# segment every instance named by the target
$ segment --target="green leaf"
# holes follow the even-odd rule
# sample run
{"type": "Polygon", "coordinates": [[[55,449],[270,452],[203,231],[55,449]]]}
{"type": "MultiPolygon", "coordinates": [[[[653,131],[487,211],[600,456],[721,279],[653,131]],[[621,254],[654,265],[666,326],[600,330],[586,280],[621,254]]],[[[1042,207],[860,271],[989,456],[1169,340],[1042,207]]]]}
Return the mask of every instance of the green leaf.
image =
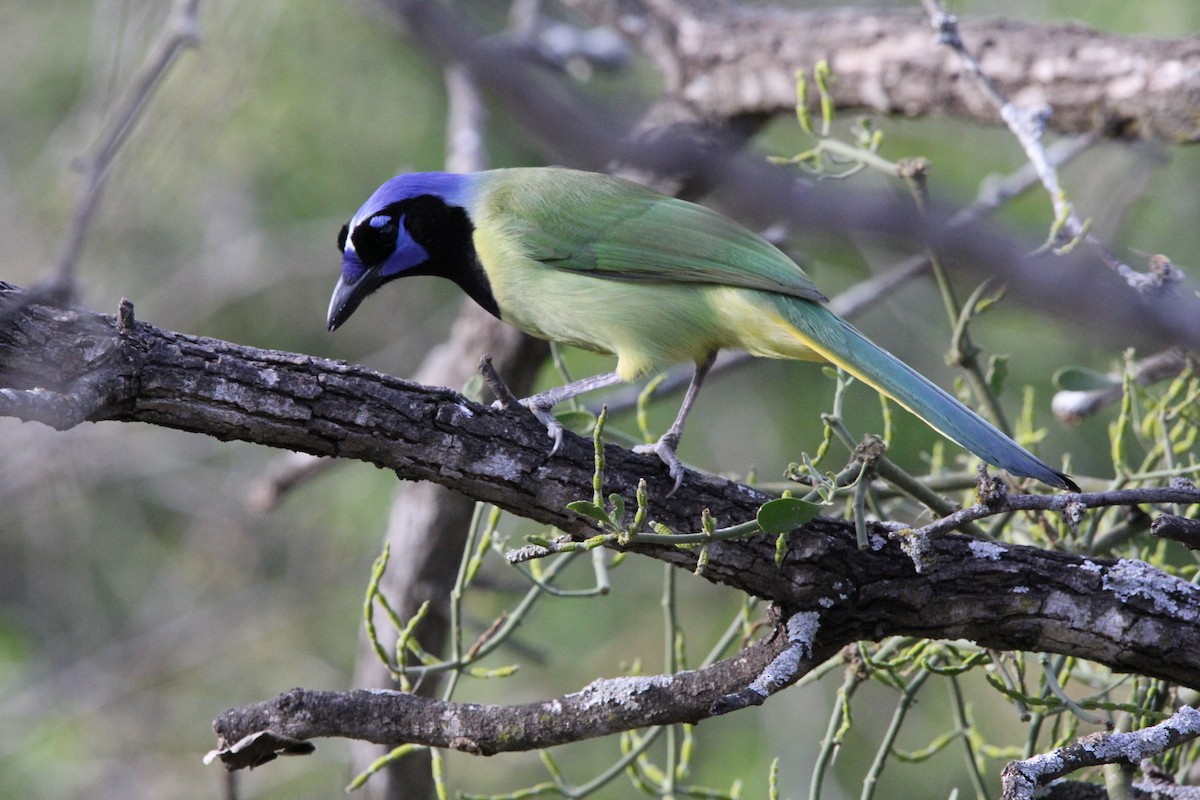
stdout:
{"type": "Polygon", "coordinates": [[[822,509],[822,505],[794,498],[780,498],[764,504],[759,510],[756,517],[757,524],[767,533],[772,534],[787,533],[805,524],[815,518],[822,509]]]}
{"type": "Polygon", "coordinates": [[[1121,382],[1120,378],[1081,367],[1075,366],[1068,366],[1057,371],[1052,380],[1057,389],[1068,391],[1091,391],[1108,389],[1119,386],[1121,382]]]}
{"type": "Polygon", "coordinates": [[[608,498],[613,510],[611,516],[614,521],[619,524],[624,520],[626,507],[624,499],[618,493],[611,493],[608,498]]]}
{"type": "Polygon", "coordinates": [[[602,524],[610,524],[610,519],[608,514],[604,509],[592,502],[580,500],[566,504],[568,509],[575,512],[588,517],[602,524]]]}

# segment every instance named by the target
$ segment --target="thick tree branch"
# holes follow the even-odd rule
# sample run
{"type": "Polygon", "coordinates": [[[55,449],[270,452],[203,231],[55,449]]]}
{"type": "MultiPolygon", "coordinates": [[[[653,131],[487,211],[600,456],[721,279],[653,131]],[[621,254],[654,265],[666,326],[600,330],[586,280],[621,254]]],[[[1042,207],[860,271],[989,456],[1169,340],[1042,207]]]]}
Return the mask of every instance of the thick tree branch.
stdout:
{"type": "MultiPolygon", "coordinates": [[[[21,309],[0,328],[0,413],[65,429],[84,421],[135,421],[316,454],[355,459],[391,469],[406,480],[430,480],[521,515],[575,533],[593,532],[584,518],[564,509],[567,502],[590,496],[594,454],[589,441],[572,435],[552,460],[544,427],[522,410],[502,411],[471,402],[451,390],[427,387],[348,364],[297,354],[263,350],[163,330],[139,321],[120,331],[111,317],[84,310],[31,305],[21,309]]],[[[652,509],[663,523],[689,529],[698,519],[673,514],[671,507],[710,508],[720,516],[748,518],[764,495],[713,477],[693,473],[675,502],[652,509]]],[[[673,485],[658,459],[611,447],[612,489],[632,497],[639,478],[645,476],[659,498],[673,485]]],[[[0,281],[0,305],[19,304],[24,292],[0,281]]]]}
{"type": "MultiPolygon", "coordinates": [[[[189,336],[77,309],[63,310],[28,304],[0,329],[0,413],[67,427],[81,419],[137,421],[277,447],[362,460],[395,470],[401,478],[429,480],[578,535],[593,533],[586,520],[566,510],[566,503],[592,495],[592,448],[582,437],[568,436],[559,455],[549,459],[543,427],[523,412],[492,410],[445,389],[424,387],[347,364],[189,336]],[[55,416],[65,402],[68,414],[55,416]]],[[[987,648],[1060,652],[1194,687],[1200,670],[1200,589],[1136,561],[1092,559],[952,535],[922,540],[916,564],[883,525],[874,529],[871,549],[859,551],[850,524],[820,517],[791,536],[782,565],[775,562],[775,542],[768,537],[712,543],[702,577],[775,602],[787,618],[801,611],[814,615],[807,659],[791,681],[846,644],[894,635],[971,640],[987,648]]],[[[631,498],[641,476],[650,479],[652,517],[679,531],[696,530],[700,509],[708,508],[724,525],[750,519],[767,497],[752,488],[692,472],[669,504],[660,501],[672,484],[660,462],[608,445],[605,490],[631,498]]],[[[701,718],[714,698],[743,688],[759,678],[757,672],[783,645],[771,642],[686,679],[702,682],[704,703],[677,704],[683,693],[670,691],[678,716],[667,719],[641,705],[619,723],[630,727],[701,718]]],[[[428,738],[429,718],[388,717],[381,732],[350,726],[340,733],[376,741],[419,741],[456,746],[428,738]]],[[[1196,489],[1183,486],[1129,495],[1127,502],[1200,502],[1196,489]]],[[[645,545],[631,549],[686,569],[696,568],[697,551],[645,545]]],[[[288,702],[278,708],[301,710],[303,719],[275,732],[296,738],[328,730],[306,722],[313,708],[288,702]]],[[[1075,516],[1105,495],[1060,495],[1049,507],[1075,516]]],[[[462,724],[455,734],[465,748],[489,751],[488,729],[462,724]]],[[[471,710],[361,695],[353,703],[395,702],[431,713],[471,710]]],[[[254,731],[264,717],[251,716],[246,724],[223,727],[227,745],[254,731]]],[[[511,745],[543,746],[545,733],[526,730],[511,745]]],[[[0,300],[15,301],[21,290],[0,284],[0,300]]],[[[578,738],[585,734],[566,725],[559,728],[578,738]]],[[[683,677],[663,676],[667,686],[683,677]]]]}
{"type": "MultiPolygon", "coordinates": [[[[717,118],[786,113],[796,105],[795,71],[810,70],[819,59],[828,59],[837,79],[831,86],[838,109],[910,116],[946,115],[993,125],[1001,123],[998,111],[972,82],[964,79],[964,66],[953,54],[937,48],[928,21],[918,11],[857,8],[802,10],[701,0],[563,0],[567,4],[624,32],[652,57],[667,81],[666,92],[717,118]]],[[[1121,36],[1069,24],[1050,25],[998,19],[970,19],[961,21],[962,37],[999,90],[1025,108],[1051,107],[1048,128],[1059,133],[1155,138],[1174,143],[1200,142],[1200,124],[1190,110],[1200,104],[1200,40],[1121,36]]]]}

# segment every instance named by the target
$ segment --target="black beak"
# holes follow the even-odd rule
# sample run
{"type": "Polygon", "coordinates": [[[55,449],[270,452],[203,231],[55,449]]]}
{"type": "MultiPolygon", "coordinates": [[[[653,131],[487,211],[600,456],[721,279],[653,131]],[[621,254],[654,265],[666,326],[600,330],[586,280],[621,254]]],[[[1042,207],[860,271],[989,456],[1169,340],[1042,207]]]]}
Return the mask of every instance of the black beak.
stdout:
{"type": "Polygon", "coordinates": [[[352,314],[363,300],[382,283],[377,269],[369,269],[360,276],[356,281],[348,282],[344,276],[339,279],[332,294],[327,317],[327,327],[330,332],[334,331],[344,323],[352,314]]]}

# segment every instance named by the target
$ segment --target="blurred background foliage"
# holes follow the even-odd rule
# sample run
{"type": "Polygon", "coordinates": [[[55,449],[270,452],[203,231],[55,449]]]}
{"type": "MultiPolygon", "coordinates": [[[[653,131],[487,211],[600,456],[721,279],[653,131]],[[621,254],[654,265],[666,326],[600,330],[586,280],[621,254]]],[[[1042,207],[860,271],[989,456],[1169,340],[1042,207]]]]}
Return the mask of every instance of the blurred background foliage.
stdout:
{"type": "MultiPolygon", "coordinates": [[[[269,514],[248,510],[247,492],[281,454],[166,430],[112,422],[61,432],[4,419],[0,421],[0,755],[0,797],[219,797],[224,775],[199,759],[214,744],[208,722],[225,707],[270,697],[291,687],[348,688],[366,578],[384,529],[394,476],[350,462],[306,485],[269,514]]],[[[378,182],[402,170],[437,169],[443,163],[445,103],[441,72],[393,20],[369,2],[205,0],[201,7],[202,47],[183,55],[117,161],[81,264],[81,303],[110,312],[127,296],[140,318],[174,330],[363,363],[405,376],[447,331],[460,301],[455,288],[422,278],[371,302],[335,337],[324,332],[324,308],[338,268],[336,231],[378,182]]],[[[70,164],[91,145],[164,22],[169,5],[160,0],[8,1],[0,6],[0,278],[29,287],[45,274],[60,246],[80,179],[70,164]]],[[[543,603],[523,629],[521,653],[508,649],[496,661],[523,665],[514,679],[468,684],[459,699],[526,701],[577,689],[595,677],[617,674],[638,658],[647,673],[661,669],[660,566],[628,562],[614,576],[614,594],[601,600],[543,603]]],[[[703,468],[776,480],[787,462],[816,447],[833,385],[812,366],[758,362],[708,385],[685,440],[682,456],[703,468]]],[[[1119,251],[1166,252],[1185,268],[1200,249],[1200,154],[1194,149],[1104,143],[1064,171],[1069,192],[1096,232],[1119,251]]],[[[975,325],[975,340],[1013,360],[1004,402],[1016,412],[1024,383],[1035,387],[1037,419],[1049,432],[1039,451],[1052,462],[1069,452],[1076,474],[1109,475],[1106,416],[1067,430],[1049,417],[1050,373],[1069,362],[1107,371],[1123,348],[1006,304],[975,325]]],[[[748,797],[764,796],[769,759],[780,754],[783,796],[803,795],[837,675],[814,687],[783,693],[766,705],[701,725],[694,780],[725,787],[740,774],[748,797]]],[[[887,157],[922,155],[932,160],[934,191],[965,202],[986,175],[1014,170],[1023,158],[1008,133],[939,120],[881,120],[887,157]]],[[[999,2],[957,2],[956,13],[1082,23],[1118,33],[1179,36],[1200,30],[1200,5],[1162,0],[1076,0],[999,2]]],[[[946,386],[954,380],[941,358],[949,338],[939,299],[929,284],[908,285],[858,322],[865,331],[946,386]]],[[[242,797],[334,797],[346,783],[345,744],[322,741],[317,754],[242,776],[242,797]]],[[[825,797],[850,796],[895,700],[874,683],[858,694],[856,726],[825,797]]],[[[738,609],[741,599],[697,579],[680,579],[681,613],[697,659],[738,609]]],[[[450,755],[450,785],[474,791],[501,791],[545,778],[534,754],[478,760],[450,755]]],[[[792,243],[828,295],[861,280],[896,256],[868,248],[844,252],[792,243]]],[[[889,767],[887,796],[947,796],[962,780],[960,753],[945,752],[926,765],[889,767]]],[[[486,146],[493,166],[543,164],[546,152],[499,108],[492,108],[486,146]]],[[[467,600],[472,626],[482,626],[510,604],[522,586],[502,565],[491,563],[486,588],[467,600]]],[[[621,76],[596,78],[580,90],[649,104],[658,85],[651,69],[640,63],[621,76]]],[[[1004,209],[1001,219],[1041,237],[1051,221],[1046,198],[1035,192],[1004,209]]],[[[936,437],[899,416],[893,457],[917,470],[936,437]]],[[[917,750],[941,730],[939,701],[930,693],[901,738],[901,747],[917,750]]],[[[614,756],[615,741],[584,743],[559,756],[580,781],[614,756]]],[[[793,119],[780,119],[758,141],[763,153],[788,155],[805,147],[793,119]]],[[[992,694],[977,698],[976,714],[1001,740],[1015,713],[992,694]]],[[[878,400],[858,387],[848,420],[859,433],[878,428],[878,400]]],[[[505,2],[463,4],[492,30],[504,23],[505,2]]],[[[577,376],[602,366],[595,358],[571,356],[577,376]]],[[[664,426],[675,410],[667,401],[654,418],[664,426]]],[[[517,537],[533,526],[511,521],[506,530],[517,537]]],[[[627,784],[601,796],[627,796],[627,784]]]]}

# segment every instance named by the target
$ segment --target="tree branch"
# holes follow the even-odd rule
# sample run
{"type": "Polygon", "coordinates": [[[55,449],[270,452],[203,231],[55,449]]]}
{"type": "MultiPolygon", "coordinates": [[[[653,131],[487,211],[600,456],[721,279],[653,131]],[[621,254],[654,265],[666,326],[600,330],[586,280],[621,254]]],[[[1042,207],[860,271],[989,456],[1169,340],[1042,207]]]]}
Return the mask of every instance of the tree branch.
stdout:
{"type": "MultiPolygon", "coordinates": [[[[801,10],[697,0],[563,0],[566,4],[625,33],[653,58],[666,80],[666,92],[716,118],[789,113],[796,103],[795,73],[827,58],[837,79],[831,86],[837,109],[909,116],[946,115],[991,125],[1002,123],[998,111],[972,81],[964,79],[964,65],[951,53],[937,50],[927,20],[916,11],[857,8],[801,10]]],[[[1028,107],[1050,106],[1049,129],[1064,134],[1099,133],[1107,136],[1153,138],[1172,143],[1200,142],[1200,124],[1189,111],[1200,99],[1200,40],[1121,36],[1070,24],[1050,25],[999,19],[962,20],[962,37],[1000,92],[1028,107]]]]}
{"type": "MultiPolygon", "coordinates": [[[[36,304],[20,309],[0,330],[0,413],[65,429],[85,421],[135,421],[315,454],[360,460],[396,471],[402,479],[432,481],[572,533],[593,533],[586,519],[565,509],[566,502],[590,496],[594,454],[589,440],[571,435],[552,460],[543,426],[522,410],[501,411],[475,403],[448,389],[422,386],[360,367],[299,354],[264,350],[159,329],[139,321],[123,332],[111,317],[80,309],[60,309],[36,304]]],[[[747,519],[766,496],[713,477],[692,473],[682,507],[710,505],[714,513],[747,519]]],[[[657,458],[611,447],[612,489],[632,497],[641,476],[661,498],[674,484],[657,458]]],[[[664,523],[688,529],[698,520],[671,513],[674,502],[652,509],[664,523]]],[[[19,306],[25,291],[0,281],[0,304],[19,306]]]]}
{"type": "MultiPolygon", "coordinates": [[[[746,685],[746,675],[758,674],[784,647],[771,638],[711,667],[668,675],[597,680],[577,692],[536,703],[508,706],[455,703],[399,692],[371,690],[344,692],[315,692],[297,689],[265,702],[226,711],[213,725],[224,749],[263,730],[292,741],[334,736],[361,739],[387,745],[411,742],[483,755],[543,748],[643,727],[681,722],[695,722],[710,716],[713,703],[746,685]]],[[[229,769],[255,765],[246,761],[260,756],[229,752],[218,754],[229,769]]],[[[834,652],[822,650],[821,661],[834,652]]]]}
{"type": "Polygon", "coordinates": [[[83,168],[85,179],[72,214],[65,243],[58,259],[50,285],[69,296],[72,292],[77,263],[92,219],[97,209],[109,170],[117,153],[140,117],[155,90],[167,75],[183,48],[196,46],[201,41],[197,19],[199,0],[177,0],[154,48],[120,102],[111,113],[112,122],[104,132],[83,168]]]}
{"type": "MultiPolygon", "coordinates": [[[[81,309],[66,310],[26,304],[0,331],[0,413],[66,427],[79,421],[78,406],[59,418],[57,398],[76,396],[78,385],[105,387],[88,393],[87,420],[137,421],[305,452],[362,460],[395,470],[402,479],[428,479],[523,516],[584,536],[594,533],[587,520],[566,510],[566,503],[592,494],[593,453],[590,442],[568,435],[559,454],[549,459],[544,428],[523,411],[500,411],[476,404],[449,390],[425,387],[352,365],[170,332],[124,317],[125,323],[81,309]]],[[[771,536],[712,543],[702,577],[775,602],[786,619],[802,612],[812,615],[805,658],[789,683],[848,643],[897,635],[971,640],[983,647],[1059,652],[1113,667],[1196,687],[1200,664],[1200,589],[1137,561],[1093,559],[952,535],[921,541],[920,572],[886,525],[873,525],[870,550],[859,551],[850,522],[820,518],[792,534],[781,565],[771,536]]],[[[660,462],[608,445],[605,490],[631,498],[641,477],[649,479],[652,517],[678,531],[694,530],[705,507],[724,524],[750,520],[768,497],[754,488],[692,472],[669,504],[660,502],[673,483],[660,462]]],[[[759,681],[758,670],[788,644],[779,636],[693,676],[664,676],[637,684],[653,691],[695,680],[696,698],[666,720],[649,703],[623,709],[618,724],[630,727],[703,718],[714,699],[759,681]]],[[[453,706],[465,714],[452,742],[435,739],[420,723],[428,717],[388,717],[381,732],[348,727],[338,733],[394,743],[406,740],[489,751],[489,729],[469,725],[477,707],[453,706]]],[[[304,703],[282,702],[272,714],[291,709],[301,716],[276,732],[294,738],[330,731],[328,721],[312,722],[311,695],[304,703]]],[[[1128,493],[1127,502],[1200,503],[1200,493],[1189,486],[1128,493]]],[[[630,550],[694,571],[698,551],[639,544],[630,550]]],[[[265,718],[259,710],[221,727],[226,746],[253,732],[265,718]]],[[[1082,514],[1090,495],[1071,495],[1047,504],[1062,513],[1082,514]]],[[[449,709],[367,694],[335,703],[405,703],[403,709],[449,709]]],[[[543,746],[545,733],[519,728],[508,747],[543,746]]],[[[19,303],[22,290],[0,283],[0,300],[19,303]]],[[[553,729],[576,739],[588,734],[564,722],[553,729]]],[[[675,704],[687,693],[669,690],[675,704]]]]}
{"type": "Polygon", "coordinates": [[[1117,763],[1135,765],[1200,736],[1200,711],[1185,705],[1169,719],[1159,724],[1133,732],[1097,733],[1084,737],[1074,744],[1026,760],[1008,762],[1002,773],[1003,792],[1001,800],[1032,800],[1038,787],[1062,776],[1086,767],[1117,763]]]}
{"type": "MultiPolygon", "coordinates": [[[[848,524],[823,518],[793,534],[784,564],[774,566],[774,542],[764,537],[714,547],[704,577],[755,593],[768,592],[789,617],[794,609],[807,609],[809,636],[796,670],[777,690],[794,682],[849,643],[896,635],[969,640],[994,649],[1051,650],[1105,663],[1118,670],[1158,676],[1195,686],[1200,640],[1200,589],[1133,560],[1104,561],[953,536],[932,542],[918,574],[896,544],[876,535],[871,552],[858,552],[848,524]]],[[[670,675],[598,681],[577,693],[524,706],[482,707],[380,692],[312,693],[296,690],[271,701],[225,712],[215,724],[223,749],[262,731],[292,739],[337,735],[396,745],[411,742],[481,754],[540,748],[644,726],[699,721],[723,710],[723,699],[741,695],[790,644],[777,628],[775,635],[712,667],[670,675]]],[[[669,548],[638,548],[642,553],[688,567],[695,557],[669,548]]],[[[226,753],[229,767],[246,766],[243,755],[226,753]]]]}

